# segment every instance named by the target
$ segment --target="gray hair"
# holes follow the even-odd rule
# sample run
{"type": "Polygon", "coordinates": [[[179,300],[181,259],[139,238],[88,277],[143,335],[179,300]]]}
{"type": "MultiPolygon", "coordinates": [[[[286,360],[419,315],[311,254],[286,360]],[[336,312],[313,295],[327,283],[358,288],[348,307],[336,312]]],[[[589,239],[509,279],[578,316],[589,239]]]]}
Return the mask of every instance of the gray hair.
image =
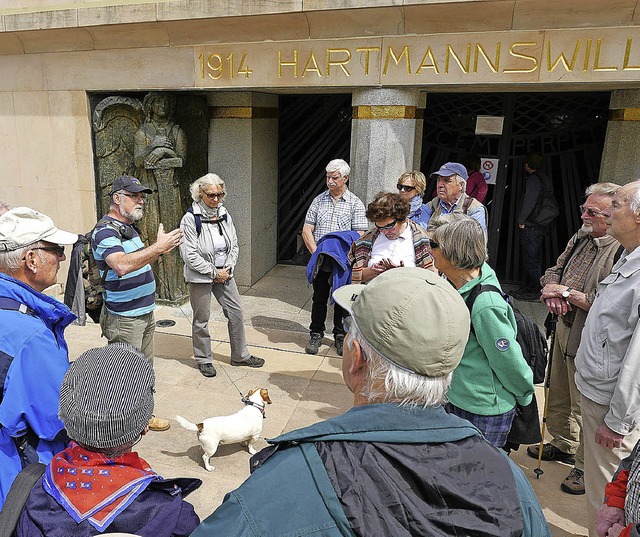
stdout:
{"type": "MultiPolygon", "coordinates": [[[[11,275],[19,269],[26,254],[29,250],[33,250],[36,248],[44,246],[42,240],[35,243],[12,251],[0,251],[0,272],[11,275]]],[[[44,255],[42,250],[35,250],[41,262],[44,263],[44,255]]]]}
{"type": "Polygon", "coordinates": [[[201,177],[192,183],[189,188],[191,196],[194,201],[199,202],[202,198],[202,188],[205,186],[222,186],[224,192],[225,188],[225,184],[223,180],[217,175],[213,173],[208,173],[201,177]]]}
{"type": "Polygon", "coordinates": [[[415,407],[435,407],[447,403],[446,394],[452,379],[452,372],[444,376],[436,377],[428,377],[402,369],[385,358],[364,339],[355,322],[352,321],[346,343],[350,350],[353,350],[353,340],[357,341],[368,363],[368,376],[361,390],[361,395],[371,403],[382,402],[393,402],[398,403],[402,406],[415,407]],[[380,381],[384,381],[384,390],[380,390],[380,381]]]}
{"type": "Polygon", "coordinates": [[[620,188],[620,185],[609,182],[603,182],[590,185],[585,191],[585,199],[592,195],[601,195],[611,197],[615,195],[620,188]]]}
{"type": "Polygon", "coordinates": [[[632,182],[635,188],[630,200],[630,208],[633,213],[637,215],[640,214],[640,179],[632,182]]]}
{"type": "Polygon", "coordinates": [[[481,267],[488,258],[485,233],[481,225],[474,219],[467,215],[454,213],[437,217],[429,221],[429,229],[435,242],[439,244],[441,254],[457,269],[472,269],[481,267]]]}
{"type": "Polygon", "coordinates": [[[343,178],[349,176],[351,168],[347,162],[342,159],[334,159],[329,162],[326,167],[326,172],[331,172],[338,171],[343,178]]]}

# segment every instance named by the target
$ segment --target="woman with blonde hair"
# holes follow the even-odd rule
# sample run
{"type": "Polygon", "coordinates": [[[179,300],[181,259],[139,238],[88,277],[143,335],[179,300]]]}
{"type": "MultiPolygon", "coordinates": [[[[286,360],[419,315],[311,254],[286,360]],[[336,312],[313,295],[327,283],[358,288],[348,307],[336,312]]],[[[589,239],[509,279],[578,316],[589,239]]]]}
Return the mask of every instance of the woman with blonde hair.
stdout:
{"type": "Polygon", "coordinates": [[[409,171],[402,174],[398,180],[397,185],[398,193],[402,199],[408,202],[410,206],[408,217],[426,230],[429,219],[430,213],[424,209],[423,198],[426,187],[426,179],[424,174],[419,171],[409,171]]]}

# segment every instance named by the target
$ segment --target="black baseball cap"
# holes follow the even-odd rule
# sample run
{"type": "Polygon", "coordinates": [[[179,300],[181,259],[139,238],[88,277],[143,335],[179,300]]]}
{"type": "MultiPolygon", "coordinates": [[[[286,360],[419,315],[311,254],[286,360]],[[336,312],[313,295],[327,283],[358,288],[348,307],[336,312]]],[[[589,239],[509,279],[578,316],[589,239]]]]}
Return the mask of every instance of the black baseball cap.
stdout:
{"type": "Polygon", "coordinates": [[[111,188],[110,195],[120,190],[125,190],[129,192],[136,193],[142,192],[150,194],[154,191],[152,189],[144,185],[142,185],[138,179],[134,177],[125,175],[117,178],[113,183],[111,188]]]}

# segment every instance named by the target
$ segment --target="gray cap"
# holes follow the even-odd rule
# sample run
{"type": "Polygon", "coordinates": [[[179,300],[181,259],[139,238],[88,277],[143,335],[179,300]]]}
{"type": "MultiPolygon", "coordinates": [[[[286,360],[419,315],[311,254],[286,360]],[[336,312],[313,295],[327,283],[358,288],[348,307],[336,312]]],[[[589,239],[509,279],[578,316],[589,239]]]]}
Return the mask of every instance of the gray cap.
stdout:
{"type": "Polygon", "coordinates": [[[0,217],[0,251],[14,251],[43,240],[59,245],[70,245],[76,243],[79,235],[58,229],[51,218],[46,215],[28,207],[17,207],[4,213],[0,217]]]}
{"type": "Polygon", "coordinates": [[[127,343],[115,343],[104,347],[88,350],[72,363],[63,380],[60,392],[59,417],[63,422],[70,438],[85,446],[103,449],[122,446],[134,440],[142,433],[152,415],[154,403],[154,386],[155,378],[152,366],[142,353],[127,343]]]}
{"type": "Polygon", "coordinates": [[[469,336],[470,320],[468,309],[460,295],[452,285],[433,272],[425,269],[408,267],[389,270],[378,276],[366,285],[353,284],[341,287],[332,294],[338,304],[348,311],[353,318],[364,339],[384,357],[403,369],[430,377],[444,376],[455,369],[461,359],[469,336]]]}

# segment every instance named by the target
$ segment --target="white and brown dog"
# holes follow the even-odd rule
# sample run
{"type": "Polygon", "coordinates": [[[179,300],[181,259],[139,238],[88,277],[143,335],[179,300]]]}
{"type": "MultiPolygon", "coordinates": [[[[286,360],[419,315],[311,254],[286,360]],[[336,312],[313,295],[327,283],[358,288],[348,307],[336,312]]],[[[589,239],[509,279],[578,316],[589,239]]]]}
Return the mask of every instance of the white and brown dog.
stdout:
{"type": "Polygon", "coordinates": [[[243,398],[244,408],[232,415],[207,418],[202,423],[194,424],[178,415],[176,419],[182,427],[198,433],[198,439],[204,451],[202,458],[207,471],[213,471],[214,467],[210,465],[209,459],[216,453],[219,444],[225,444],[247,442],[249,453],[253,455],[257,452],[253,445],[257,441],[262,430],[265,413],[265,404],[272,404],[266,388],[250,390],[247,396],[243,398]]]}

